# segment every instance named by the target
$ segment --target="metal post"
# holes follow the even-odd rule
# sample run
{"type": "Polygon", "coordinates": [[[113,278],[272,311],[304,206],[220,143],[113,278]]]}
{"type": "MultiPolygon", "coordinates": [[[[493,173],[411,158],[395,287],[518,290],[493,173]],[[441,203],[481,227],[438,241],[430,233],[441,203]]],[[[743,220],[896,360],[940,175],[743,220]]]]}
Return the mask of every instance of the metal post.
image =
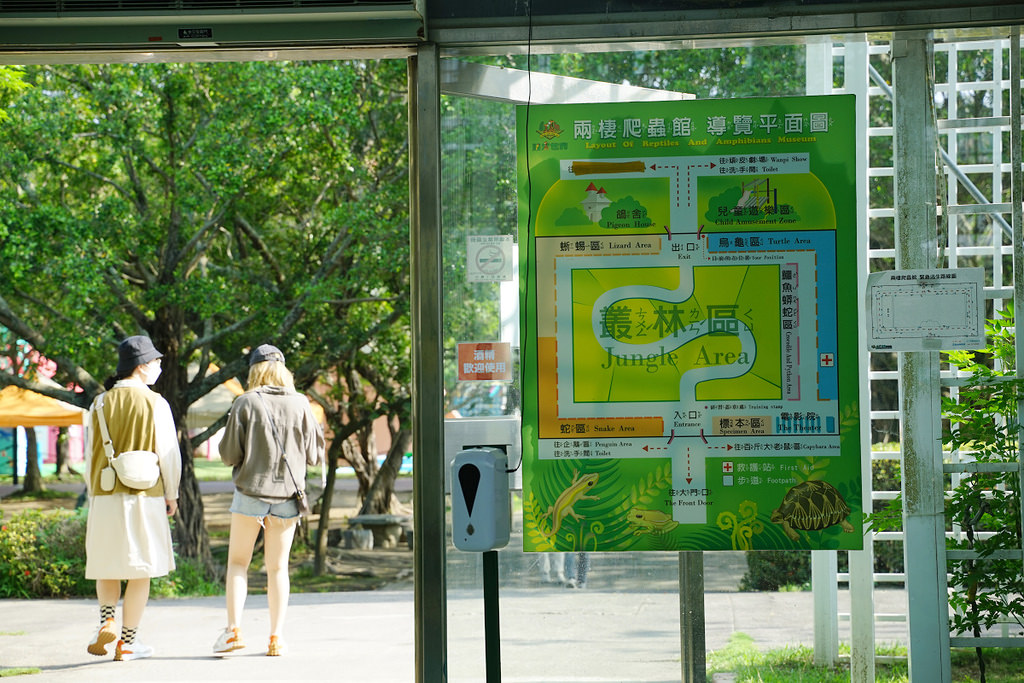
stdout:
{"type": "MultiPolygon", "coordinates": [[[[18,466],[19,462],[18,451],[19,444],[18,433],[18,427],[14,427],[12,431],[12,482],[15,486],[19,484],[18,475],[18,466]]],[[[89,453],[85,455],[89,458],[89,453]]]]}
{"type": "MultiPolygon", "coordinates": [[[[951,679],[944,529],[944,511],[939,392],[939,360],[937,351],[900,353],[900,389],[904,547],[909,608],[910,651],[909,664],[911,680],[948,683],[951,679]]],[[[894,72],[894,116],[896,240],[897,269],[935,268],[937,255],[936,191],[936,129],[933,112],[933,54],[931,33],[922,31],[907,31],[894,34],[892,45],[894,72]]]]}
{"type": "Polygon", "coordinates": [[[446,586],[445,571],[445,524],[441,307],[440,121],[439,55],[436,44],[423,44],[409,61],[411,280],[413,451],[416,463],[413,469],[415,658],[416,680],[420,683],[439,683],[447,680],[446,586]]]}
{"type": "MultiPolygon", "coordinates": [[[[822,550],[811,552],[811,582],[813,594],[814,641],[813,660],[817,666],[830,666],[838,661],[838,616],[837,551],[822,550]]],[[[805,90],[808,95],[826,95],[832,92],[833,57],[831,40],[823,37],[812,40],[806,47],[806,78],[805,90]]]]}
{"type": "MultiPolygon", "coordinates": [[[[856,173],[858,244],[858,291],[864,291],[869,268],[867,255],[868,237],[868,139],[869,111],[868,101],[869,69],[868,45],[864,33],[844,37],[844,56],[845,92],[856,94],[856,173]]],[[[865,537],[863,550],[849,552],[851,642],[850,677],[851,683],[873,683],[875,679],[875,650],[873,537],[870,531],[865,537]]],[[[872,466],[870,420],[870,385],[862,379],[859,388],[861,442],[862,510],[872,511],[872,466]]],[[[870,366],[866,326],[862,324],[859,328],[859,365],[865,377],[870,366]]]]}
{"type": "Polygon", "coordinates": [[[679,553],[679,578],[682,681],[686,683],[706,683],[706,652],[704,596],[703,557],[702,551],[685,551],[679,553]]]}
{"type": "Polygon", "coordinates": [[[499,584],[498,555],[497,551],[491,550],[483,553],[483,576],[486,676],[487,683],[501,683],[500,639],[499,596],[499,584]]]}
{"type": "MultiPolygon", "coordinates": [[[[1011,220],[1013,240],[1013,257],[1014,311],[1017,316],[1024,306],[1024,239],[1022,239],[1022,203],[1024,196],[1022,165],[1021,105],[1020,26],[1013,26],[1010,33],[1010,131],[1011,163],[1011,220]]],[[[1018,437],[1018,482],[1024,482],[1024,442],[1018,437]]],[[[1016,359],[1024,358],[1024,334],[1016,334],[1015,339],[1016,359]]],[[[1015,373],[1018,378],[1024,377],[1024,365],[1018,360],[1015,373]]],[[[1024,399],[1018,403],[1018,424],[1024,416],[1024,399]]],[[[1024,499],[1023,498],[1021,514],[1024,519],[1024,499]]],[[[1024,560],[1024,549],[1022,549],[1022,560],[1024,560]]]]}
{"type": "Polygon", "coordinates": [[[811,552],[812,583],[814,614],[814,638],[813,661],[816,666],[833,666],[839,658],[838,607],[838,588],[837,577],[838,565],[837,550],[816,550],[811,552]]]}

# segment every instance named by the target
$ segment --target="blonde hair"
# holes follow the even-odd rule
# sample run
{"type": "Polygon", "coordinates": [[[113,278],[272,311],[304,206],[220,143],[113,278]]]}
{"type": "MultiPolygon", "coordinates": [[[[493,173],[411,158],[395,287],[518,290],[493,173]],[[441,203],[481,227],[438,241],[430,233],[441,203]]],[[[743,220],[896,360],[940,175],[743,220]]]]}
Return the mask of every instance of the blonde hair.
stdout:
{"type": "Polygon", "coordinates": [[[294,392],[295,388],[293,376],[284,363],[277,361],[262,361],[254,364],[250,367],[247,382],[248,392],[264,386],[280,386],[294,392]]]}

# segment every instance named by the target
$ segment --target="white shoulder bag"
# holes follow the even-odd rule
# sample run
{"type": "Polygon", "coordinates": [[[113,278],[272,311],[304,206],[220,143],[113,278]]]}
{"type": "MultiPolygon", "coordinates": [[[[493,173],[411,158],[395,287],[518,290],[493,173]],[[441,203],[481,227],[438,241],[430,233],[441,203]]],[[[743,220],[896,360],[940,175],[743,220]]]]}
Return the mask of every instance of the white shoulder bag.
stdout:
{"type": "Polygon", "coordinates": [[[123,452],[115,457],[103,410],[103,394],[97,400],[97,413],[104,451],[108,460],[108,467],[101,471],[100,485],[103,490],[108,491],[114,489],[114,472],[121,482],[129,488],[143,490],[148,489],[155,485],[160,476],[157,454],[151,451],[140,450],[123,452]]]}

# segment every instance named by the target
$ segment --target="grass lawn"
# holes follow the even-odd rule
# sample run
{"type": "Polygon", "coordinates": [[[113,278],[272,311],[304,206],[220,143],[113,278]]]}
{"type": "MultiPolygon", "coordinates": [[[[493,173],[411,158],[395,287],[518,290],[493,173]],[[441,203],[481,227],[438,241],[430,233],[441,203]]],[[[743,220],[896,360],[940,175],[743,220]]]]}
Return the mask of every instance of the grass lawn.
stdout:
{"type": "MultiPolygon", "coordinates": [[[[736,674],[735,683],[788,683],[794,681],[805,683],[847,683],[850,679],[849,665],[843,662],[834,667],[820,667],[813,664],[813,649],[806,646],[789,647],[760,652],[749,635],[735,632],[726,648],[707,654],[707,674],[728,673],[736,674]]],[[[993,649],[987,647],[984,651],[987,683],[1024,683],[1024,650],[1017,648],[993,649]]],[[[974,649],[955,648],[951,656],[953,683],[967,683],[980,680],[977,658],[974,649]]],[[[905,660],[892,663],[876,663],[875,683],[909,683],[908,668],[905,660]]],[[[902,646],[879,646],[876,654],[892,657],[906,657],[908,651],[902,646]]],[[[841,653],[849,655],[849,646],[840,646],[841,653]]]]}

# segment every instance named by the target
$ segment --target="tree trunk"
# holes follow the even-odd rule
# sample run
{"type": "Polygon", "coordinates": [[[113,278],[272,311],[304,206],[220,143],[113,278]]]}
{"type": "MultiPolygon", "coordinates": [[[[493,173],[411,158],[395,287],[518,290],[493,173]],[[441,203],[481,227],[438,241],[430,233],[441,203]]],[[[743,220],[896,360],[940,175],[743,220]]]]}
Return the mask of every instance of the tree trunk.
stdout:
{"type": "Polygon", "coordinates": [[[400,470],[404,456],[407,451],[411,441],[411,431],[407,429],[400,429],[392,438],[392,442],[384,462],[373,481],[369,491],[362,504],[359,514],[385,514],[390,512],[394,489],[394,484],[400,470]]]}
{"type": "Polygon", "coordinates": [[[183,314],[180,308],[173,306],[157,309],[151,333],[155,345],[163,354],[161,376],[153,388],[168,401],[177,429],[177,434],[182,461],[178,508],[175,518],[174,532],[178,557],[200,560],[210,579],[218,579],[218,571],[213,561],[208,532],[205,526],[205,514],[199,483],[195,475],[192,446],[185,426],[188,407],[187,396],[188,383],[187,370],[187,358],[182,355],[181,349],[184,332],[183,314]]]}
{"type": "Polygon", "coordinates": [[[56,460],[55,471],[58,479],[61,479],[64,474],[78,475],[78,473],[70,466],[69,441],[69,430],[65,427],[60,427],[58,433],[56,452],[56,460]]]}
{"type": "Polygon", "coordinates": [[[204,508],[199,483],[195,475],[193,460],[187,434],[182,430],[178,437],[182,456],[182,472],[178,503],[174,529],[179,557],[198,559],[205,568],[209,578],[218,578],[218,573],[213,561],[209,537],[205,524],[204,508]]]}
{"type": "Polygon", "coordinates": [[[325,488],[322,495],[320,506],[320,515],[318,523],[314,561],[314,576],[322,576],[325,570],[326,554],[328,542],[328,532],[336,475],[340,454],[343,449],[344,439],[333,439],[327,452],[327,467],[325,488]]]}
{"type": "Polygon", "coordinates": [[[40,492],[45,490],[43,483],[39,465],[38,450],[38,446],[34,428],[25,427],[26,439],[26,471],[24,480],[23,491],[27,493],[40,492]]]}

